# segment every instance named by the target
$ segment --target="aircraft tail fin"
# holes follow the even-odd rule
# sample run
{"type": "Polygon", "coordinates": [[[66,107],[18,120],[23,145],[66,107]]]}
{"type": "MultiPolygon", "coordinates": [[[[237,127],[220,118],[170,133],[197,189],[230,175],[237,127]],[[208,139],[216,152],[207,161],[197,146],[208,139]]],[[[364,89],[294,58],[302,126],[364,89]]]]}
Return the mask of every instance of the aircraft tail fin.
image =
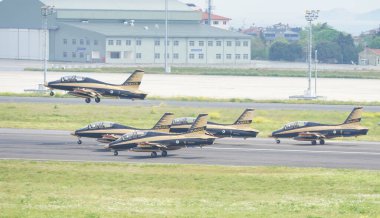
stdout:
{"type": "Polygon", "coordinates": [[[243,126],[241,127],[246,126],[248,127],[251,124],[253,119],[253,115],[254,109],[249,108],[245,110],[235,122],[234,125],[243,126]]]}
{"type": "Polygon", "coordinates": [[[347,118],[344,123],[345,124],[360,123],[361,121],[362,114],[363,110],[363,107],[355,107],[347,118]]]}
{"type": "Polygon", "coordinates": [[[205,134],[206,132],[207,122],[208,118],[208,114],[199,114],[198,116],[190,128],[187,133],[190,134],[205,134]]]}
{"type": "Polygon", "coordinates": [[[174,114],[172,113],[165,113],[155,125],[155,126],[151,129],[155,131],[168,133],[170,132],[170,128],[172,124],[172,122],[174,118],[174,114]]]}
{"type": "Polygon", "coordinates": [[[142,70],[135,70],[130,76],[122,85],[123,86],[127,86],[133,88],[138,89],[141,83],[144,73],[144,71],[142,70]]]}

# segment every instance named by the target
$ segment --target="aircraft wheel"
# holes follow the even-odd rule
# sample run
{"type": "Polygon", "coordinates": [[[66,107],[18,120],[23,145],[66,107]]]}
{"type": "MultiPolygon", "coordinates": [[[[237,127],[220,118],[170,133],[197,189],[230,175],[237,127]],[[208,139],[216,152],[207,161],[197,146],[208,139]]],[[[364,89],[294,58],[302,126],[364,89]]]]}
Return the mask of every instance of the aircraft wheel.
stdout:
{"type": "Polygon", "coordinates": [[[314,139],[311,143],[313,144],[311,145],[316,145],[317,143],[316,139],[315,141],[314,139]]]}
{"type": "Polygon", "coordinates": [[[324,145],[325,144],[325,140],[321,139],[320,141],[320,145],[324,145]]]}
{"type": "Polygon", "coordinates": [[[82,141],[79,139],[78,138],[77,144],[82,144],[82,141]]]}
{"type": "Polygon", "coordinates": [[[118,156],[118,151],[114,151],[114,156],[118,156]]]}
{"type": "Polygon", "coordinates": [[[52,91],[51,90],[49,94],[51,95],[49,96],[54,96],[55,93],[52,91]]]}
{"type": "Polygon", "coordinates": [[[91,98],[86,98],[85,101],[86,103],[90,103],[91,102],[91,98]]]}
{"type": "Polygon", "coordinates": [[[162,157],[166,157],[167,155],[167,151],[163,150],[165,151],[162,151],[162,157]]]}
{"type": "Polygon", "coordinates": [[[277,144],[280,144],[281,142],[278,138],[276,141],[277,144]]]}
{"type": "Polygon", "coordinates": [[[151,155],[152,158],[156,158],[157,157],[157,153],[156,152],[152,152],[151,155]]]}
{"type": "Polygon", "coordinates": [[[96,103],[99,103],[100,102],[100,98],[98,97],[96,97],[95,100],[96,103]]]}

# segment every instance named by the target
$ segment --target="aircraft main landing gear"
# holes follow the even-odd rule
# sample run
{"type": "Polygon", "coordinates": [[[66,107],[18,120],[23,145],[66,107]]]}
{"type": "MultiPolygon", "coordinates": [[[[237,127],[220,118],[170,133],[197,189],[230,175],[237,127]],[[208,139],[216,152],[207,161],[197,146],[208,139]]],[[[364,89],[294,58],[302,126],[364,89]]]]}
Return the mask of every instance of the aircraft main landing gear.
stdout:
{"type": "Polygon", "coordinates": [[[49,95],[52,96],[54,96],[55,93],[52,91],[50,91],[49,95]]]}
{"type": "Polygon", "coordinates": [[[156,158],[157,157],[157,153],[156,152],[152,152],[151,155],[152,158],[156,158]]]}
{"type": "Polygon", "coordinates": [[[95,100],[96,103],[99,103],[100,102],[100,98],[98,97],[96,97],[95,100]]]}
{"type": "Polygon", "coordinates": [[[90,103],[91,102],[91,98],[86,98],[85,101],[86,103],[90,103]]]}
{"type": "Polygon", "coordinates": [[[167,155],[167,151],[163,150],[165,151],[162,151],[162,155],[161,153],[162,157],[166,157],[167,155]]]}
{"type": "Polygon", "coordinates": [[[114,156],[118,156],[118,151],[114,151],[114,156]]]}
{"type": "Polygon", "coordinates": [[[278,139],[276,139],[276,143],[279,144],[282,142],[278,139]]]}
{"type": "Polygon", "coordinates": [[[320,145],[324,145],[325,144],[325,140],[323,139],[320,140],[320,145]]]}
{"type": "Polygon", "coordinates": [[[77,144],[82,144],[82,141],[78,138],[77,144]]]}
{"type": "Polygon", "coordinates": [[[317,143],[316,139],[315,141],[314,139],[311,143],[312,145],[316,145],[317,143]]]}

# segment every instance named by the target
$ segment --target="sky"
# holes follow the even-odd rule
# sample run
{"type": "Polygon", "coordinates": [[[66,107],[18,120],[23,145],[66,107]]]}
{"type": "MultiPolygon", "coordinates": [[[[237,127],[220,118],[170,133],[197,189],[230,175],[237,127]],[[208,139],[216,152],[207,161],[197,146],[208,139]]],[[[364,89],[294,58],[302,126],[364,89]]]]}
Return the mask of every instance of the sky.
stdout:
{"type": "MultiPolygon", "coordinates": [[[[258,26],[265,26],[281,22],[301,26],[306,24],[304,17],[305,10],[310,9],[317,9],[323,11],[328,11],[334,9],[344,9],[350,12],[358,14],[368,12],[380,8],[379,0],[285,0],[220,0],[212,0],[214,7],[215,7],[214,12],[217,14],[228,17],[233,19],[232,23],[234,27],[248,27],[254,23],[258,26]]],[[[353,32],[361,32],[359,31],[354,29],[359,27],[364,24],[352,24],[351,31],[346,20],[342,19],[342,20],[329,21],[320,17],[320,21],[334,24],[336,28],[346,30],[353,32]]],[[[208,0],[181,0],[182,2],[189,3],[194,3],[204,9],[208,0]]],[[[380,21],[373,21],[373,23],[364,25],[362,28],[370,28],[370,26],[375,25],[371,28],[376,28],[380,23],[380,21]]]]}

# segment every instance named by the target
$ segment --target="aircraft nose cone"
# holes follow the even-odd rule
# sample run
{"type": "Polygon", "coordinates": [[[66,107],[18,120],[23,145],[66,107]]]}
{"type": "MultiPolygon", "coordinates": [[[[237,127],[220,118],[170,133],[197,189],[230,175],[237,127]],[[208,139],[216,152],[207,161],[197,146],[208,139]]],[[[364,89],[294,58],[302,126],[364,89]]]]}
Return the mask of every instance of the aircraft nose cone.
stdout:
{"type": "Polygon", "coordinates": [[[106,144],[104,147],[105,149],[109,149],[110,148],[110,144],[106,144]]]}
{"type": "Polygon", "coordinates": [[[72,134],[70,135],[77,136],[77,131],[75,131],[71,133],[72,134]]]}

